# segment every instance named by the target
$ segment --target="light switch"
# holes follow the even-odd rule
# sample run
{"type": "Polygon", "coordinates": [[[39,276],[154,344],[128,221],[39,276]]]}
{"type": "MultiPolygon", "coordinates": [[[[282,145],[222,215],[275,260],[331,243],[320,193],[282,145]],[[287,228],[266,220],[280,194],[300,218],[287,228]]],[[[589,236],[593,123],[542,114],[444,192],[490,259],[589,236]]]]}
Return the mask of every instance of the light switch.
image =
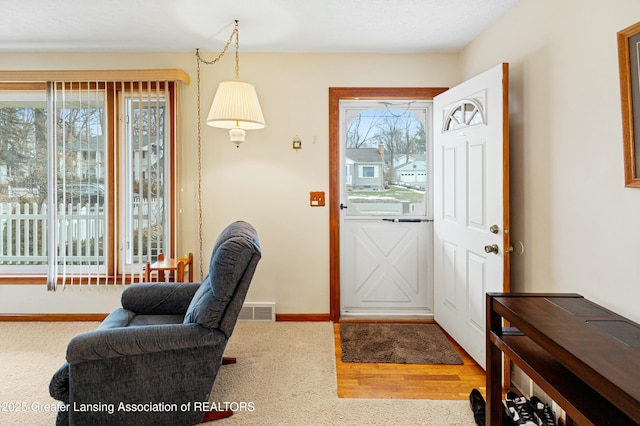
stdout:
{"type": "Polygon", "coordinates": [[[310,192],[310,206],[315,207],[321,206],[325,206],[325,193],[323,192],[310,192]]]}

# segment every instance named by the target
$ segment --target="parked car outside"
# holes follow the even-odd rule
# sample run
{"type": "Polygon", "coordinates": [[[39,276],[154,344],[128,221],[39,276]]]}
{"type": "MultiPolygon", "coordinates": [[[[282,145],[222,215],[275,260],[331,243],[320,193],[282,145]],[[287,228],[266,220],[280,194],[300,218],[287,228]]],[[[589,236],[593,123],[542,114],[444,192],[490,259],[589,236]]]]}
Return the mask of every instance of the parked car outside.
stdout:
{"type": "Polygon", "coordinates": [[[92,205],[97,204],[101,206],[104,205],[105,195],[105,189],[103,184],[95,183],[80,183],[76,184],[58,185],[58,201],[61,202],[76,204],[90,204],[92,205]]]}

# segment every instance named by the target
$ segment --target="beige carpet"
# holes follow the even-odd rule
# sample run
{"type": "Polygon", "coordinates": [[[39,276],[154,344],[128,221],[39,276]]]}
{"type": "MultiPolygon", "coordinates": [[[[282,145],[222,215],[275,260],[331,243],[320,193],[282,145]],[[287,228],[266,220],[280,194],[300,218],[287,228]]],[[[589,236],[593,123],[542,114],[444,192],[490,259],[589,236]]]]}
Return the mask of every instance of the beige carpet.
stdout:
{"type": "MultiPolygon", "coordinates": [[[[238,364],[222,366],[209,400],[221,406],[225,404],[238,411],[231,417],[211,424],[220,425],[475,425],[468,401],[456,401],[343,399],[337,398],[333,330],[331,323],[273,323],[239,322],[227,348],[226,356],[238,357],[238,364]]],[[[51,376],[63,361],[67,341],[77,333],[95,328],[96,323],[30,323],[0,322],[0,405],[0,425],[54,425],[55,413],[43,410],[56,402],[48,395],[48,384],[51,376]],[[24,411],[6,410],[12,402],[28,407],[24,411]]]]}

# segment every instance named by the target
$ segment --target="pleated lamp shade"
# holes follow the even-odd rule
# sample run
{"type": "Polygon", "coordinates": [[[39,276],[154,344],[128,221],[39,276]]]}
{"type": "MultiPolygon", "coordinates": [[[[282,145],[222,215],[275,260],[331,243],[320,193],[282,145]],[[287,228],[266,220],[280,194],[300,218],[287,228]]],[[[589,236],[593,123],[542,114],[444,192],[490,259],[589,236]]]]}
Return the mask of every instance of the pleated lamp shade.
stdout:
{"type": "Polygon", "coordinates": [[[224,81],[220,83],[216,92],[206,123],[211,126],[221,128],[230,129],[230,135],[232,142],[238,144],[244,140],[244,130],[253,130],[265,128],[265,121],[255,89],[253,85],[242,81],[235,80],[233,81],[224,81]]]}

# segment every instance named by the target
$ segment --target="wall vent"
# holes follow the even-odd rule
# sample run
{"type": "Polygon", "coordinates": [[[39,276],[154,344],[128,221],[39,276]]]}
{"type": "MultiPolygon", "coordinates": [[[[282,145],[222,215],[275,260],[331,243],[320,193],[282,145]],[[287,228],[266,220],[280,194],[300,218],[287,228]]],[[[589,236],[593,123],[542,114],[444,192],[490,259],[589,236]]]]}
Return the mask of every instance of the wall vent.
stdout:
{"type": "Polygon", "coordinates": [[[259,302],[255,303],[244,303],[238,316],[238,320],[259,321],[275,321],[275,303],[269,302],[259,302]]]}

